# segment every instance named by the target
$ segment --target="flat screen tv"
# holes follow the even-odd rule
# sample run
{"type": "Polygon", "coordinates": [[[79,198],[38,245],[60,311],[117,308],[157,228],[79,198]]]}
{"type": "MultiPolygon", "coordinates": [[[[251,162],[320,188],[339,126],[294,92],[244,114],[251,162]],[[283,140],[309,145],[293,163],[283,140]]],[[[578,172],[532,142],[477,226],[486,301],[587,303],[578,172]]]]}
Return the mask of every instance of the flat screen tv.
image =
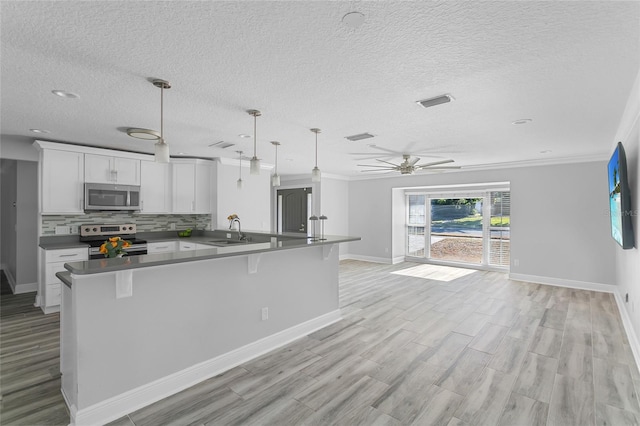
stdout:
{"type": "Polygon", "coordinates": [[[609,200],[610,210],[611,230],[612,236],[617,243],[624,249],[629,249],[634,247],[634,235],[632,225],[632,215],[630,191],[627,178],[627,168],[625,152],[622,143],[618,142],[615,150],[608,164],[609,200]]]}

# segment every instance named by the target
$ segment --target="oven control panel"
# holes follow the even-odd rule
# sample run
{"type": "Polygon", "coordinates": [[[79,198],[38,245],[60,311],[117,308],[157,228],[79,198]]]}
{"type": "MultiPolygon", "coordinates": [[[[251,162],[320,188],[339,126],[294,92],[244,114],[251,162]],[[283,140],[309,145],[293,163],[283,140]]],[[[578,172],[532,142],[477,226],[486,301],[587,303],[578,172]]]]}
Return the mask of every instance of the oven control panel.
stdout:
{"type": "Polygon", "coordinates": [[[136,224],[84,224],[80,226],[80,236],[84,237],[89,236],[104,236],[128,234],[136,234],[136,224]]]}

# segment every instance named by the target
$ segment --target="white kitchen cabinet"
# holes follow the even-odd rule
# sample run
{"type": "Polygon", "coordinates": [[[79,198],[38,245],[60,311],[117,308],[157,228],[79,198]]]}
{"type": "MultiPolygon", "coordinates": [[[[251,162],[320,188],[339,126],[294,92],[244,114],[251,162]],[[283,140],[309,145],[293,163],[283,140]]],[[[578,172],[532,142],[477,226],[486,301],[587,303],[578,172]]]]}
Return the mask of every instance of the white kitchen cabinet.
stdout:
{"type": "Polygon", "coordinates": [[[82,261],[88,260],[88,248],[84,247],[75,248],[47,250],[41,249],[44,253],[40,256],[42,263],[40,266],[40,305],[42,310],[46,313],[56,312],[59,310],[62,282],[54,275],[58,272],[66,271],[64,264],[69,262],[82,261]]]}
{"type": "Polygon", "coordinates": [[[140,178],[141,192],[140,191],[141,198],[140,213],[146,214],[157,213],[161,214],[170,213],[172,208],[170,165],[165,163],[158,163],[151,161],[141,161],[141,174],[140,178]]]}
{"type": "Polygon", "coordinates": [[[158,242],[148,243],[147,248],[148,254],[167,253],[179,251],[179,245],[177,241],[164,241],[162,242],[158,242]]]}
{"type": "Polygon", "coordinates": [[[40,182],[41,214],[84,214],[84,154],[76,152],[50,149],[42,149],[40,153],[39,163],[40,173],[40,182]]]}
{"type": "Polygon", "coordinates": [[[182,251],[189,251],[196,250],[196,248],[197,244],[195,243],[180,241],[179,244],[179,250],[182,251]]]}
{"type": "Polygon", "coordinates": [[[140,177],[141,161],[137,159],[128,158],[93,154],[85,154],[85,182],[98,183],[110,183],[126,185],[140,185],[140,177]]]}
{"type": "Polygon", "coordinates": [[[211,213],[211,199],[213,168],[212,161],[200,160],[184,159],[186,160],[172,160],[173,200],[173,213],[207,214],[211,213]]]}

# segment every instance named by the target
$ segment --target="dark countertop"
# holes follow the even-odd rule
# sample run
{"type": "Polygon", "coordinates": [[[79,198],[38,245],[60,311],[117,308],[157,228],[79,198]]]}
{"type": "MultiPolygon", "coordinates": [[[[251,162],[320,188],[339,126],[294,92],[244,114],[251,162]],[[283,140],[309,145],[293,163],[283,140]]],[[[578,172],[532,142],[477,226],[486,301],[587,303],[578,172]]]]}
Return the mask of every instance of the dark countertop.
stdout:
{"type": "MultiPolygon", "coordinates": [[[[248,243],[234,244],[222,247],[210,246],[210,248],[187,251],[183,251],[116,258],[108,258],[66,263],[65,268],[74,274],[81,275],[118,271],[194,261],[262,253],[274,251],[296,249],[340,243],[360,240],[360,237],[340,236],[326,236],[325,241],[313,241],[305,237],[264,233],[248,232],[246,234],[251,241],[248,243]],[[271,243],[272,237],[278,240],[271,243]]],[[[206,244],[213,239],[226,239],[226,231],[201,231],[188,238],[180,238],[167,235],[157,235],[157,239],[151,238],[148,233],[143,236],[148,242],[174,241],[182,241],[200,244],[206,244]]],[[[237,239],[237,233],[229,230],[236,237],[230,239],[237,239]]]]}
{"type": "Polygon", "coordinates": [[[63,272],[58,272],[55,274],[57,278],[61,280],[61,282],[65,284],[67,287],[71,288],[72,284],[71,273],[66,271],[61,271],[63,272]]]}

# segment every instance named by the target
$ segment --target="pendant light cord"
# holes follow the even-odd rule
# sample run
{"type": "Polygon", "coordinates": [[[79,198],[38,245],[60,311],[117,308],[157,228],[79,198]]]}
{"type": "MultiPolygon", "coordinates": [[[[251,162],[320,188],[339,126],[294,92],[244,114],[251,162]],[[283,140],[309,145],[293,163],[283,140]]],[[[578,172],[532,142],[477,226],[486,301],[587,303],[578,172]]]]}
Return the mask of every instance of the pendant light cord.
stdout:
{"type": "Polygon", "coordinates": [[[317,132],[315,132],[315,166],[317,169],[317,159],[318,155],[317,140],[317,132]]]}
{"type": "Polygon", "coordinates": [[[161,143],[164,143],[163,132],[163,100],[164,84],[160,86],[161,90],[161,133],[160,137],[161,143]]]}
{"type": "Polygon", "coordinates": [[[254,114],[254,158],[257,158],[256,152],[257,136],[257,115],[254,114]]]}

